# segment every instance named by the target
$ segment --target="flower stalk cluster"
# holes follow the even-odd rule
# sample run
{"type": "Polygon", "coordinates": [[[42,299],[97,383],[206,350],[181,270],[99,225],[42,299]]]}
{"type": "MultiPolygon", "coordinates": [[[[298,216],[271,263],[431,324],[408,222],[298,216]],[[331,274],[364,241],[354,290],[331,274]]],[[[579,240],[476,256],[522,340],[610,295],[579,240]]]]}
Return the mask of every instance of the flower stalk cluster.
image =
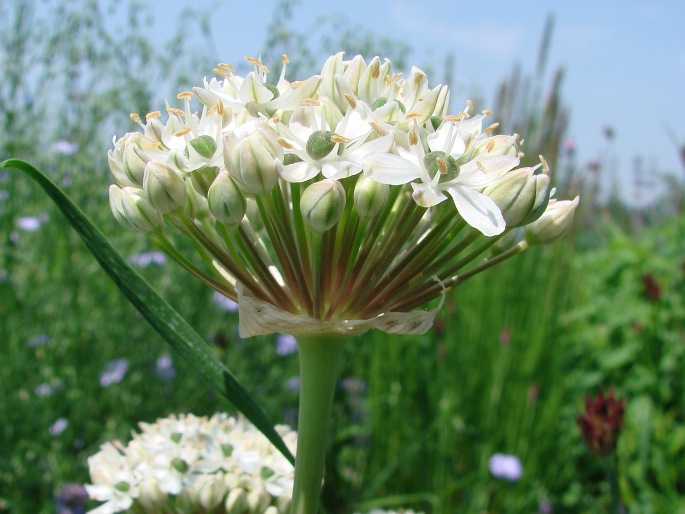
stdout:
{"type": "MultiPolygon", "coordinates": [[[[256,428],[243,419],[236,419],[224,414],[216,414],[210,418],[187,415],[159,419],[155,424],[141,423],[139,433],[125,446],[116,441],[106,443],[88,461],[92,483],[85,486],[90,498],[104,503],[90,512],[97,514],[107,514],[119,512],[174,513],[186,513],[207,512],[233,514],[283,514],[289,511],[294,477],[293,467],[268,441],[256,428]]],[[[294,454],[296,447],[296,434],[284,425],[276,428],[294,454]]]]}
{"type": "Polygon", "coordinates": [[[178,94],[179,106],[167,105],[165,122],[160,111],[131,116],[142,128],[117,140],[108,157],[115,184],[110,187],[110,203],[114,216],[123,226],[146,234],[165,252],[194,275],[241,305],[241,330],[245,336],[276,331],[355,334],[372,328],[408,333],[426,330],[433,318],[428,314],[416,316],[416,309],[471,276],[535,244],[555,241],[569,226],[578,201],[550,201],[550,183],[544,159],[536,167],[519,167],[522,153],[520,136],[497,134],[497,124],[484,125],[490,111],[474,113],[470,102],[456,114],[448,113],[449,89],[444,85],[429,87],[426,74],[414,67],[406,77],[392,71],[390,61],[376,58],[367,63],[360,55],[345,61],[341,52],[329,58],[319,74],[297,82],[286,81],[287,57],[283,56],[283,71],[275,85],[267,81],[268,68],[259,60],[248,58],[254,70],[242,77],[224,62],[214,70],[218,76],[205,81],[203,86],[178,94]],[[193,242],[199,258],[181,254],[168,237],[170,233],[183,234],[193,242]]]}

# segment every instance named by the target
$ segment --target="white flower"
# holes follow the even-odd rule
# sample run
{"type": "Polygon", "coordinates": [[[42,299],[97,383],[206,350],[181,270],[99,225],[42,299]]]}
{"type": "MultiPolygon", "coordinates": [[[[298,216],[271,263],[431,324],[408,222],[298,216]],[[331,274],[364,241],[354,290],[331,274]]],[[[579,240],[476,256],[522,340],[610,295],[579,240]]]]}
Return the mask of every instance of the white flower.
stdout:
{"type": "Polygon", "coordinates": [[[501,478],[510,481],[516,481],[520,479],[522,475],[523,469],[520,459],[516,456],[499,453],[494,453],[489,461],[489,468],[492,475],[497,478],[501,478]]]}

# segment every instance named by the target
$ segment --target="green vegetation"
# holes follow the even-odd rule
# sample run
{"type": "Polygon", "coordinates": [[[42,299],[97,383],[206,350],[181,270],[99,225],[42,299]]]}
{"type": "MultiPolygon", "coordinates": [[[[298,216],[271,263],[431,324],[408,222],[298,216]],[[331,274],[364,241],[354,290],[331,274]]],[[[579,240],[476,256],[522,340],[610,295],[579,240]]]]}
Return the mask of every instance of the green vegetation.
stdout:
{"type": "MultiPolygon", "coordinates": [[[[588,194],[576,219],[576,231],[554,247],[536,248],[468,282],[451,293],[433,330],[422,336],[393,336],[370,332],[346,346],[345,365],[335,398],[333,447],[328,459],[323,503],[330,514],[380,507],[404,506],[433,513],[530,512],[581,513],[610,512],[611,500],[601,461],[583,445],[576,422],[586,396],[612,387],[627,401],[625,426],[617,447],[619,494],[631,513],[685,512],[685,482],[680,468],[685,456],[685,286],[684,219],[666,211],[632,211],[623,204],[600,205],[588,194]],[[491,475],[488,461],[495,452],[518,456],[524,468],[520,479],[511,482],[491,475]]],[[[0,185],[0,513],[55,513],[55,499],[67,484],[88,482],[86,459],[109,439],[127,439],[135,424],[182,411],[202,415],[233,409],[221,396],[207,387],[125,300],[43,192],[20,174],[1,174],[0,185]]],[[[116,127],[126,127],[128,111],[144,112],[162,96],[153,81],[164,76],[169,93],[213,64],[179,35],[160,51],[142,37],[134,24],[123,30],[102,24],[106,15],[94,1],[63,2],[40,15],[34,2],[17,0],[0,8],[0,159],[24,157],[55,178],[123,254],[138,263],[141,272],[208,342],[275,422],[297,426],[297,355],[282,350],[273,336],[241,340],[237,334],[237,313],[224,310],[207,287],[156,254],[147,240],[119,227],[108,210],[106,151],[116,127]],[[165,74],[173,57],[174,77],[165,74]]],[[[561,70],[550,87],[536,83],[534,90],[548,92],[521,101],[531,82],[519,70],[503,84],[495,116],[508,116],[505,130],[526,126],[528,156],[546,155],[567,197],[583,187],[583,170],[560,151],[568,114],[561,97],[561,70]]],[[[285,32],[267,43],[270,50],[303,43],[297,32],[285,32]]],[[[369,52],[394,46],[367,35],[361,44],[369,52]]],[[[141,19],[142,5],[129,3],[130,23],[141,19]]],[[[200,28],[204,17],[187,15],[200,28]]],[[[313,66],[323,59],[310,50],[313,66]]],[[[399,63],[408,50],[397,46],[399,63]]],[[[323,40],[321,55],[332,44],[323,40]]]]}

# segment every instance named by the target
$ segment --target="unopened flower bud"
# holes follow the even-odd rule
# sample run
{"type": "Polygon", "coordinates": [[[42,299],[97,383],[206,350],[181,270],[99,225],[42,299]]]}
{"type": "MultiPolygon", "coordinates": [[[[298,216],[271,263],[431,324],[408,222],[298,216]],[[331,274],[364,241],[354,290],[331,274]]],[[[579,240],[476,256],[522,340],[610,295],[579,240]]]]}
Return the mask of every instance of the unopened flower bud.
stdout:
{"type": "Polygon", "coordinates": [[[202,135],[192,140],[191,139],[190,144],[197,153],[203,157],[207,158],[211,158],[214,154],[216,152],[217,146],[216,142],[212,136],[206,135],[202,135]]]}
{"type": "Polygon", "coordinates": [[[186,487],[175,497],[175,512],[178,514],[196,513],[200,508],[198,493],[193,487],[186,487]]]}
{"type": "Polygon", "coordinates": [[[123,156],[123,166],[124,172],[129,179],[137,185],[142,185],[146,163],[140,156],[136,150],[136,146],[133,144],[127,144],[123,156]]]}
{"type": "Polygon", "coordinates": [[[618,438],[623,427],[626,399],[616,400],[613,387],[606,396],[600,391],[596,398],[585,397],[585,410],[583,414],[577,417],[577,422],[581,430],[582,439],[588,448],[600,456],[605,456],[610,454],[615,450],[618,438]]]}
{"type": "Polygon", "coordinates": [[[482,191],[493,200],[500,209],[508,226],[517,226],[532,221],[541,215],[547,205],[549,190],[549,176],[545,174],[535,175],[531,168],[521,168],[507,173],[499,180],[482,191]]]}
{"type": "Polygon", "coordinates": [[[222,479],[219,477],[211,475],[204,475],[200,478],[205,478],[199,489],[198,499],[201,506],[208,511],[211,511],[221,503],[227,492],[227,488],[222,479]]]}
{"type": "Polygon", "coordinates": [[[244,490],[240,488],[236,488],[231,490],[228,495],[225,502],[225,508],[226,514],[242,514],[246,511],[247,507],[247,496],[244,490]]]}
{"type": "Polygon", "coordinates": [[[245,198],[246,202],[246,216],[255,232],[259,232],[264,226],[264,223],[260,213],[259,208],[256,202],[253,198],[248,197],[245,198]]]}
{"type": "Polygon", "coordinates": [[[143,183],[143,187],[146,197],[152,206],[161,213],[168,213],[176,210],[185,205],[186,199],[186,187],[183,180],[171,167],[159,160],[153,160],[148,163],[145,169],[145,173],[143,183]]]}
{"type": "Polygon", "coordinates": [[[336,225],[342,216],[345,204],[345,192],[343,186],[337,181],[329,179],[325,179],[307,187],[303,193],[301,198],[300,205],[301,213],[304,220],[314,232],[322,233],[336,225]]]}
{"type": "Polygon", "coordinates": [[[264,512],[264,514],[279,514],[278,508],[277,507],[272,505],[273,506],[269,506],[264,512]]]}
{"type": "Polygon", "coordinates": [[[579,196],[572,200],[561,200],[563,201],[550,200],[546,209],[542,215],[534,222],[526,226],[526,240],[531,244],[548,244],[553,242],[562,236],[568,229],[571,225],[576,208],[579,202],[579,196]]]}
{"type": "Polygon", "coordinates": [[[363,218],[371,218],[380,212],[386,202],[389,195],[390,187],[386,184],[379,183],[360,175],[355,186],[354,193],[354,206],[359,216],[363,218]]]}
{"type": "Polygon", "coordinates": [[[125,227],[143,233],[150,233],[155,231],[161,227],[163,221],[161,213],[155,210],[145,197],[143,191],[139,189],[131,187],[118,188],[120,187],[113,185],[109,189],[110,206],[116,220],[125,227]]]}
{"type": "Polygon", "coordinates": [[[186,193],[185,213],[192,219],[202,219],[209,215],[210,213],[207,200],[199,193],[193,185],[191,179],[185,179],[186,193]]]}
{"type": "Polygon", "coordinates": [[[244,197],[237,185],[225,169],[219,173],[209,189],[207,198],[209,209],[216,219],[225,224],[230,225],[239,224],[245,215],[246,211],[246,202],[244,197]]]}
{"type": "Polygon", "coordinates": [[[235,179],[251,193],[260,196],[269,194],[278,181],[278,173],[275,158],[263,142],[260,134],[255,134],[244,139],[236,146],[235,150],[233,168],[231,172],[235,179]]]}
{"type": "Polygon", "coordinates": [[[161,511],[166,506],[167,498],[167,494],[162,491],[156,478],[150,477],[143,480],[138,487],[139,489],[138,496],[136,500],[143,508],[147,512],[154,512],[161,511]]]}
{"type": "Polygon", "coordinates": [[[204,166],[202,167],[191,171],[191,181],[196,191],[206,198],[210,187],[218,174],[218,167],[214,166],[204,166]]]}
{"type": "Polygon", "coordinates": [[[132,158],[128,158],[128,170],[125,170],[124,164],[125,154],[129,151],[133,151],[133,147],[139,146],[139,140],[145,136],[137,132],[125,134],[123,137],[116,141],[114,149],[108,151],[108,161],[111,174],[117,184],[122,187],[129,186],[141,187],[145,164],[139,156],[134,154],[132,158]],[[138,166],[142,163],[142,169],[138,166]]]}
{"type": "Polygon", "coordinates": [[[270,496],[266,490],[260,487],[259,487],[249,492],[247,496],[248,513],[253,514],[263,513],[269,505],[271,500],[270,496]]]}

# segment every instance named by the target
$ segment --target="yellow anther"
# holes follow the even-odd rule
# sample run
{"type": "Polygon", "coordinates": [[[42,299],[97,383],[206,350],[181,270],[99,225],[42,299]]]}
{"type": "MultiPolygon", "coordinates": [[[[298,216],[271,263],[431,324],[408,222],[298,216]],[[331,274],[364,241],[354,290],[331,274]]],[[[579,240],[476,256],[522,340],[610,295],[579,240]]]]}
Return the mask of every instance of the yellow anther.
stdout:
{"type": "Polygon", "coordinates": [[[423,78],[425,78],[425,75],[421,74],[417,74],[414,79],[414,87],[417,88],[420,84],[423,78]]]}
{"type": "Polygon", "coordinates": [[[161,147],[161,143],[157,141],[155,142],[151,142],[150,144],[143,147],[143,150],[148,151],[154,150],[160,147],[161,147]]]}
{"type": "Polygon", "coordinates": [[[413,111],[413,112],[408,113],[405,115],[405,119],[414,119],[419,118],[423,115],[421,113],[417,111],[413,111]]]}
{"type": "Polygon", "coordinates": [[[151,119],[157,118],[161,116],[161,111],[152,111],[154,112],[147,113],[146,116],[146,121],[148,121],[151,119]]]}
{"type": "Polygon", "coordinates": [[[130,117],[133,121],[137,123],[141,123],[141,119],[138,113],[130,113],[130,117]]]}
{"type": "Polygon", "coordinates": [[[443,115],[442,118],[444,121],[453,122],[457,122],[462,120],[464,118],[454,115],[443,115]]]}
{"type": "Polygon", "coordinates": [[[348,103],[352,108],[353,109],[355,109],[357,105],[355,98],[352,95],[346,94],[345,93],[344,97],[348,103]]]}
{"type": "Polygon", "coordinates": [[[438,157],[437,159],[436,157],[436,163],[438,167],[439,172],[443,174],[447,173],[448,169],[447,164],[443,158],[442,157],[438,157]]]}
{"type": "Polygon", "coordinates": [[[277,141],[279,145],[286,149],[291,150],[295,148],[287,141],[281,137],[279,137],[275,139],[277,141]]]}
{"type": "Polygon", "coordinates": [[[269,71],[268,67],[261,62],[260,60],[253,58],[249,56],[245,56],[245,59],[252,64],[260,68],[264,73],[268,73],[269,71]]]}
{"type": "Polygon", "coordinates": [[[521,159],[525,156],[525,153],[523,151],[519,150],[517,156],[520,160],[521,159]]]}
{"type": "Polygon", "coordinates": [[[303,84],[303,81],[294,81],[290,83],[291,88],[294,89],[298,88],[299,87],[303,84]]]}
{"type": "Polygon", "coordinates": [[[474,109],[474,105],[472,101],[469,99],[467,99],[466,105],[468,110],[472,110],[474,109]]]}
{"type": "Polygon", "coordinates": [[[549,170],[549,166],[544,156],[540,155],[539,154],[539,158],[541,162],[543,171],[545,173],[549,173],[550,169],[549,170]]]}
{"type": "Polygon", "coordinates": [[[418,97],[418,101],[423,101],[426,97],[426,95],[422,95],[418,97]]]}
{"type": "Polygon", "coordinates": [[[172,114],[180,116],[184,116],[185,114],[185,112],[181,109],[173,107],[167,107],[167,109],[166,109],[169,114],[172,114]]]}
{"type": "Polygon", "coordinates": [[[287,55],[288,54],[283,53],[281,57],[282,63],[283,64],[287,64],[289,63],[289,59],[287,55]]]}
{"type": "Polygon", "coordinates": [[[210,115],[211,115],[217,112],[218,109],[216,104],[212,105],[207,111],[207,114],[210,115]]]}
{"type": "Polygon", "coordinates": [[[414,145],[418,144],[418,137],[414,129],[413,128],[409,130],[409,141],[410,145],[414,146],[414,145]]]}
{"type": "Polygon", "coordinates": [[[214,68],[213,71],[216,74],[222,77],[226,78],[231,77],[231,73],[230,72],[220,68],[214,68]]]}
{"type": "Polygon", "coordinates": [[[492,115],[493,113],[493,111],[489,109],[484,109],[482,112],[483,115],[488,116],[492,115]]]}
{"type": "Polygon", "coordinates": [[[310,106],[319,106],[320,104],[319,100],[318,100],[314,98],[305,98],[302,102],[303,105],[310,106]]]}
{"type": "Polygon", "coordinates": [[[351,140],[343,136],[341,136],[337,134],[333,134],[331,137],[331,141],[335,143],[345,144],[350,142],[351,140]]]}
{"type": "Polygon", "coordinates": [[[479,170],[484,173],[487,173],[487,171],[485,167],[484,167],[480,161],[476,161],[476,164],[479,170]]]}
{"type": "Polygon", "coordinates": [[[182,92],[177,95],[177,99],[189,100],[192,99],[193,95],[194,94],[190,91],[185,91],[183,92],[182,92]]]}
{"type": "Polygon", "coordinates": [[[377,60],[373,63],[371,70],[371,75],[373,79],[377,79],[380,75],[380,62],[381,61],[377,60]]]}
{"type": "Polygon", "coordinates": [[[485,130],[485,131],[487,134],[491,134],[498,126],[499,128],[500,123],[496,122],[487,127],[485,130]]]}
{"type": "Polygon", "coordinates": [[[269,120],[275,124],[277,124],[281,123],[282,119],[280,115],[276,114],[274,114],[269,120]]]}
{"type": "Polygon", "coordinates": [[[218,67],[225,70],[230,71],[234,71],[235,69],[235,67],[227,63],[225,63],[221,62],[223,63],[218,63],[218,67]]]}
{"type": "Polygon", "coordinates": [[[495,146],[495,142],[494,140],[490,140],[486,146],[486,153],[490,153],[494,148],[495,146]]]}
{"type": "Polygon", "coordinates": [[[190,127],[186,127],[186,128],[179,131],[174,134],[174,136],[179,137],[180,137],[191,132],[191,128],[190,127]]]}
{"type": "Polygon", "coordinates": [[[380,137],[381,137],[386,134],[383,131],[376,121],[370,121],[369,124],[374,132],[380,137]]]}
{"type": "Polygon", "coordinates": [[[224,105],[220,98],[215,105],[216,105],[217,111],[219,115],[223,116],[224,114],[224,105]]]}
{"type": "Polygon", "coordinates": [[[470,116],[466,110],[462,111],[461,110],[458,114],[462,119],[469,118],[470,116]]]}
{"type": "Polygon", "coordinates": [[[400,72],[398,72],[386,78],[386,84],[388,85],[396,81],[402,77],[402,73],[400,72]]]}

